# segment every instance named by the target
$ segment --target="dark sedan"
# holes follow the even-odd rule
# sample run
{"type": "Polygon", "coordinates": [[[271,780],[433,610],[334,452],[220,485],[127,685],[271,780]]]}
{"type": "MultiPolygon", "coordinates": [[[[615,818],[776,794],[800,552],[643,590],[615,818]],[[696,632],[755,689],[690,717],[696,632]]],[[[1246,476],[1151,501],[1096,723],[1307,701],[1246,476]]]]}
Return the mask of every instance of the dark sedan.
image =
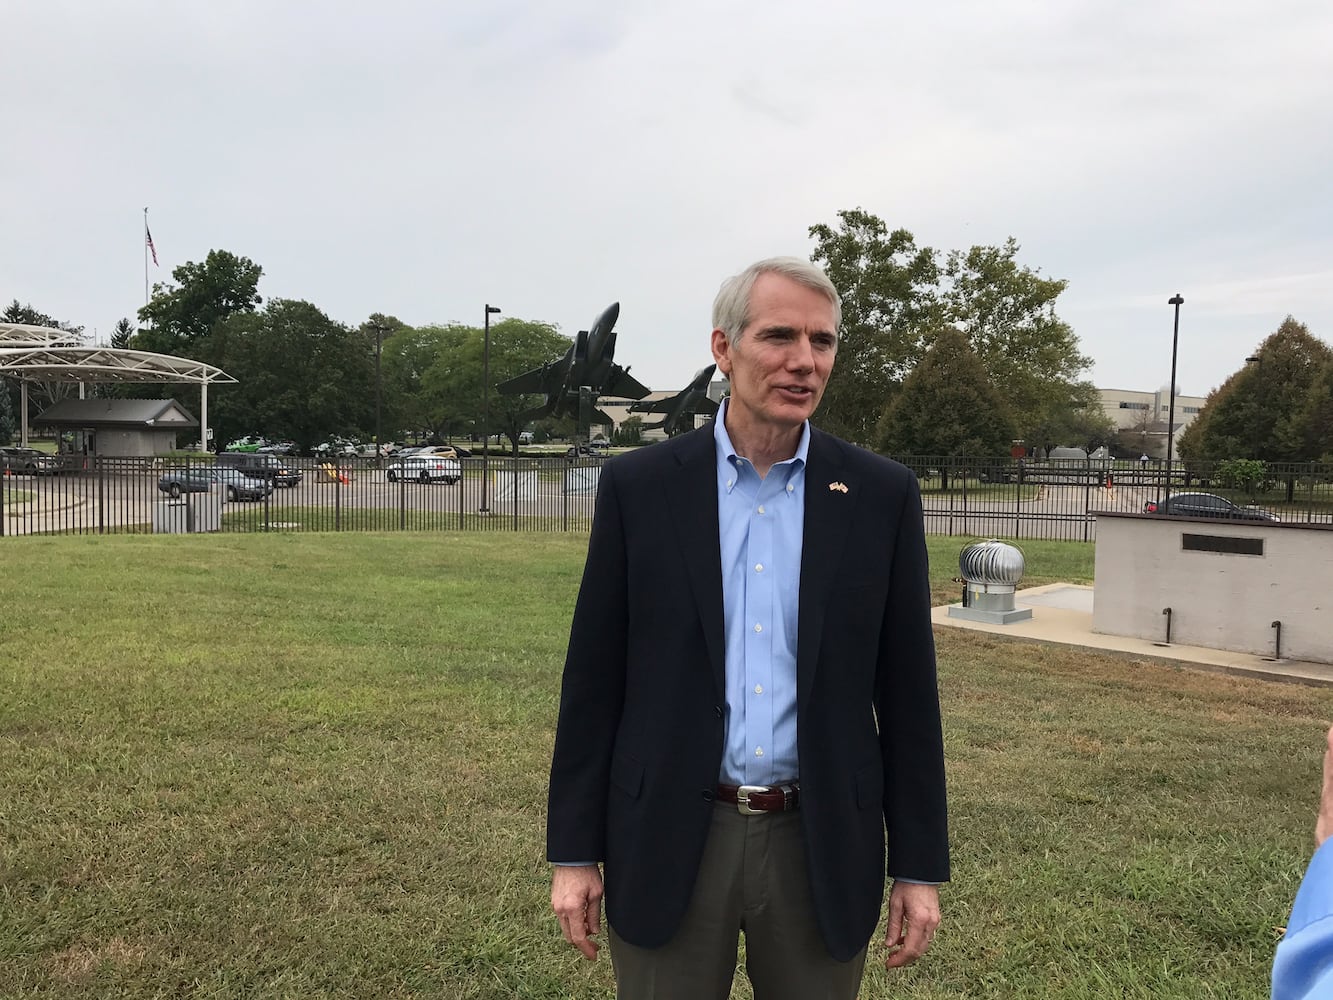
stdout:
{"type": "Polygon", "coordinates": [[[1173,494],[1165,502],[1148,501],[1144,507],[1144,512],[1189,517],[1248,520],[1277,522],[1281,519],[1275,514],[1262,508],[1250,506],[1238,506],[1225,498],[1211,493],[1192,492],[1173,494]]]}
{"type": "Polygon", "coordinates": [[[14,446],[0,447],[0,469],[16,474],[28,475],[53,474],[63,470],[62,460],[58,457],[35,449],[14,446]]]}

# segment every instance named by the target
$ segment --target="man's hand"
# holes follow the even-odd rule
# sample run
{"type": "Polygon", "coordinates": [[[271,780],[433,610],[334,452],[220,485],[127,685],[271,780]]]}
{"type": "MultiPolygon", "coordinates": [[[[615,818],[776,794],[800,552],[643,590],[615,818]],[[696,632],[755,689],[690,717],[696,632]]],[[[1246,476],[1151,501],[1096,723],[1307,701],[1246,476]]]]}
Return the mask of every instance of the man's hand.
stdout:
{"type": "Polygon", "coordinates": [[[1326,738],[1327,747],[1323,764],[1323,782],[1321,798],[1315,833],[1316,846],[1320,845],[1333,834],[1333,728],[1329,728],[1326,738]]]}
{"type": "Polygon", "coordinates": [[[895,881],[890,894],[888,924],[886,942],[889,952],[884,964],[887,969],[905,967],[916,961],[928,949],[940,920],[938,886],[895,881]]]}
{"type": "Polygon", "coordinates": [[[596,960],[599,946],[591,937],[600,933],[600,913],[603,894],[603,882],[597,865],[578,866],[554,866],[552,880],[552,907],[558,918],[564,937],[589,960],[596,960]]]}

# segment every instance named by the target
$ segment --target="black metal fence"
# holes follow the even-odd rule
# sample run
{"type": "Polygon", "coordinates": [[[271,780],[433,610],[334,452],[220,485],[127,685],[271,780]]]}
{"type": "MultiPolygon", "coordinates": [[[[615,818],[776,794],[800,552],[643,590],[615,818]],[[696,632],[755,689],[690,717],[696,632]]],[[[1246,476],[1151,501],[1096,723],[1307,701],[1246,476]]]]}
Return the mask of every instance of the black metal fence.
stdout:
{"type": "Polygon", "coordinates": [[[284,459],[285,466],[300,477],[296,483],[284,476],[262,484],[205,460],[92,457],[59,474],[6,474],[0,492],[0,535],[183,532],[466,530],[497,531],[588,531],[602,459],[491,457],[460,460],[460,476],[424,476],[415,468],[403,477],[386,461],[381,468],[373,459],[340,459],[336,463],[307,459],[284,459]]]}
{"type": "MultiPolygon", "coordinates": [[[[212,482],[215,463],[205,460],[78,457],[51,474],[6,473],[0,492],[0,535],[292,531],[588,531],[602,458],[492,456],[463,459],[455,481],[404,478],[368,459],[342,459],[336,464],[310,459],[284,459],[287,466],[300,474],[300,482],[259,487],[223,476],[212,482]]],[[[1266,465],[1258,476],[1240,483],[1232,467],[1177,463],[1169,476],[1162,462],[1063,461],[1043,462],[1005,458],[902,457],[919,475],[927,532],[948,535],[1093,541],[1096,513],[1111,511],[1140,512],[1165,500],[1167,494],[1205,493],[1235,505],[1233,516],[1251,516],[1262,508],[1286,522],[1333,524],[1333,464],[1266,465]]]]}

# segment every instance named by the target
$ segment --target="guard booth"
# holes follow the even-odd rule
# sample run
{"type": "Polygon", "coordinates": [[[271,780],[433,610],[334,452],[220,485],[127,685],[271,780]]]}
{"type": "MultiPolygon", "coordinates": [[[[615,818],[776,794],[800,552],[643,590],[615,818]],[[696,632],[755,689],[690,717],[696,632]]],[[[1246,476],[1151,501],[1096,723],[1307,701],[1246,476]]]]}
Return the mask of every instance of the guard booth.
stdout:
{"type": "Polygon", "coordinates": [[[53,428],[60,432],[60,453],[86,457],[151,457],[168,454],[177,450],[178,434],[198,428],[200,422],[173,399],[71,399],[56,402],[33,420],[34,426],[53,428]]]}

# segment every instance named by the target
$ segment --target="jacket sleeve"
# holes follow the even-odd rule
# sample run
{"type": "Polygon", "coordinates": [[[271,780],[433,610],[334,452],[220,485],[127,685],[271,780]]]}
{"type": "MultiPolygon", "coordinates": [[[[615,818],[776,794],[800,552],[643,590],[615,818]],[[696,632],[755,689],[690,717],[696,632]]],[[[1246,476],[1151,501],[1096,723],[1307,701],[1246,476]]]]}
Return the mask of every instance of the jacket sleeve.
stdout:
{"type": "Polygon", "coordinates": [[[892,877],[931,883],[948,881],[949,869],[944,758],[930,602],[928,566],[920,496],[915,477],[903,468],[904,485],[882,631],[876,679],[876,705],[884,772],[883,802],[888,842],[888,872],[892,877]]]}
{"type": "Polygon", "coordinates": [[[616,465],[612,460],[602,470],[586,562],[575,609],[564,670],[548,797],[547,856],[549,861],[570,862],[601,861],[605,856],[606,809],[611,757],[622,712],[625,687],[627,636],[627,559],[622,511],[614,477],[616,465]]]}

